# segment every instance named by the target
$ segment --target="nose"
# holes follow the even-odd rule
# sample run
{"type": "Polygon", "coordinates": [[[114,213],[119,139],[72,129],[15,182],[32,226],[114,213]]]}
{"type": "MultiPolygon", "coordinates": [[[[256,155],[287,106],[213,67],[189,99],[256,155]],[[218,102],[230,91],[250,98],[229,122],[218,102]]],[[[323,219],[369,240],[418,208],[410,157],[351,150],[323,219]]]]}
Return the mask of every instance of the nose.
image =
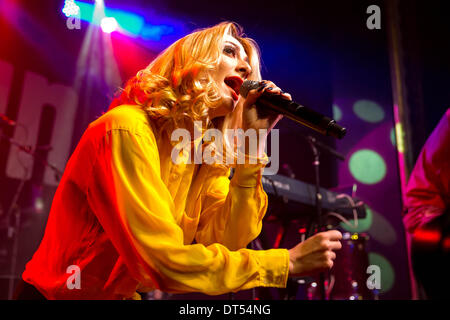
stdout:
{"type": "Polygon", "coordinates": [[[242,78],[246,79],[251,72],[251,67],[249,64],[249,63],[242,59],[239,59],[239,61],[236,67],[236,71],[240,74],[242,78]]]}

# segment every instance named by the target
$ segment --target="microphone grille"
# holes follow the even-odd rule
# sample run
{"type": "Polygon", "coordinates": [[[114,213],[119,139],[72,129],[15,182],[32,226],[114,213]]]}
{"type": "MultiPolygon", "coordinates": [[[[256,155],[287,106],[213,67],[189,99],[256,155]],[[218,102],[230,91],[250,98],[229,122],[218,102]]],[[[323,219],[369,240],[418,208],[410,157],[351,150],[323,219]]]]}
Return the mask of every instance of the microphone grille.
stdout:
{"type": "Polygon", "coordinates": [[[262,84],[258,81],[249,80],[245,80],[241,86],[239,91],[241,95],[245,98],[247,97],[249,91],[255,89],[259,88],[261,85],[262,84]]]}

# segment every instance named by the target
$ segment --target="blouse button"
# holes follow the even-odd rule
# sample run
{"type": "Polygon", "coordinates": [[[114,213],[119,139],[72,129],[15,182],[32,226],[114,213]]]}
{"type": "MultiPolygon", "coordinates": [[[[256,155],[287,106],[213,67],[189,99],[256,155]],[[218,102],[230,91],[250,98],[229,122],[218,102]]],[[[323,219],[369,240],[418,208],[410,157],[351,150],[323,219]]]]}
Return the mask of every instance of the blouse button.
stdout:
{"type": "Polygon", "coordinates": [[[170,177],[170,181],[171,179],[173,181],[178,179],[180,175],[177,173],[172,173],[170,177]]]}

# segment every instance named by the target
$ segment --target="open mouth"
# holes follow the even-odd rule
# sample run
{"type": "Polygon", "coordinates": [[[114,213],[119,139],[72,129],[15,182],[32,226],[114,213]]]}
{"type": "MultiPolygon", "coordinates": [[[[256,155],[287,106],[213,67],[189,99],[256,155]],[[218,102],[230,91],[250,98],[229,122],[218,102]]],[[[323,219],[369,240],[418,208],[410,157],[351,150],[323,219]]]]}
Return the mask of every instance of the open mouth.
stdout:
{"type": "Polygon", "coordinates": [[[228,77],[224,79],[225,84],[233,90],[233,97],[236,101],[238,99],[240,87],[242,86],[243,82],[243,81],[240,77],[236,76],[231,76],[233,77],[228,77]]]}

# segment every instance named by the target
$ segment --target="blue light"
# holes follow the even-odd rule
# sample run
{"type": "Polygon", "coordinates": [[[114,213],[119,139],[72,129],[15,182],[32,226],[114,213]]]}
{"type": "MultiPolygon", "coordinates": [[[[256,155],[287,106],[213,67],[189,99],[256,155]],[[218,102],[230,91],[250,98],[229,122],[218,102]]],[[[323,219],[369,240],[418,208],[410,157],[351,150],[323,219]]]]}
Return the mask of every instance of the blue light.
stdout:
{"type": "MultiPolygon", "coordinates": [[[[160,41],[162,37],[175,34],[175,25],[180,24],[174,22],[173,26],[168,24],[167,21],[155,21],[157,24],[146,23],[144,18],[137,14],[118,9],[105,8],[105,17],[110,17],[115,18],[119,26],[118,31],[130,36],[136,37],[140,37],[145,40],[149,40],[160,41]]],[[[79,8],[81,20],[96,24],[98,25],[100,22],[93,19],[95,4],[78,1],[73,1],[79,8]]],[[[178,30],[183,28],[177,27],[178,30]]]]}
{"type": "Polygon", "coordinates": [[[139,35],[145,23],[144,18],[136,14],[131,13],[116,9],[111,9],[105,8],[105,15],[108,17],[114,17],[121,29],[122,29],[135,36],[139,35]]]}
{"type": "Polygon", "coordinates": [[[143,29],[141,35],[143,39],[148,40],[152,40],[159,41],[163,35],[170,34],[174,31],[174,28],[170,26],[162,25],[154,25],[146,24],[143,29]]]}

